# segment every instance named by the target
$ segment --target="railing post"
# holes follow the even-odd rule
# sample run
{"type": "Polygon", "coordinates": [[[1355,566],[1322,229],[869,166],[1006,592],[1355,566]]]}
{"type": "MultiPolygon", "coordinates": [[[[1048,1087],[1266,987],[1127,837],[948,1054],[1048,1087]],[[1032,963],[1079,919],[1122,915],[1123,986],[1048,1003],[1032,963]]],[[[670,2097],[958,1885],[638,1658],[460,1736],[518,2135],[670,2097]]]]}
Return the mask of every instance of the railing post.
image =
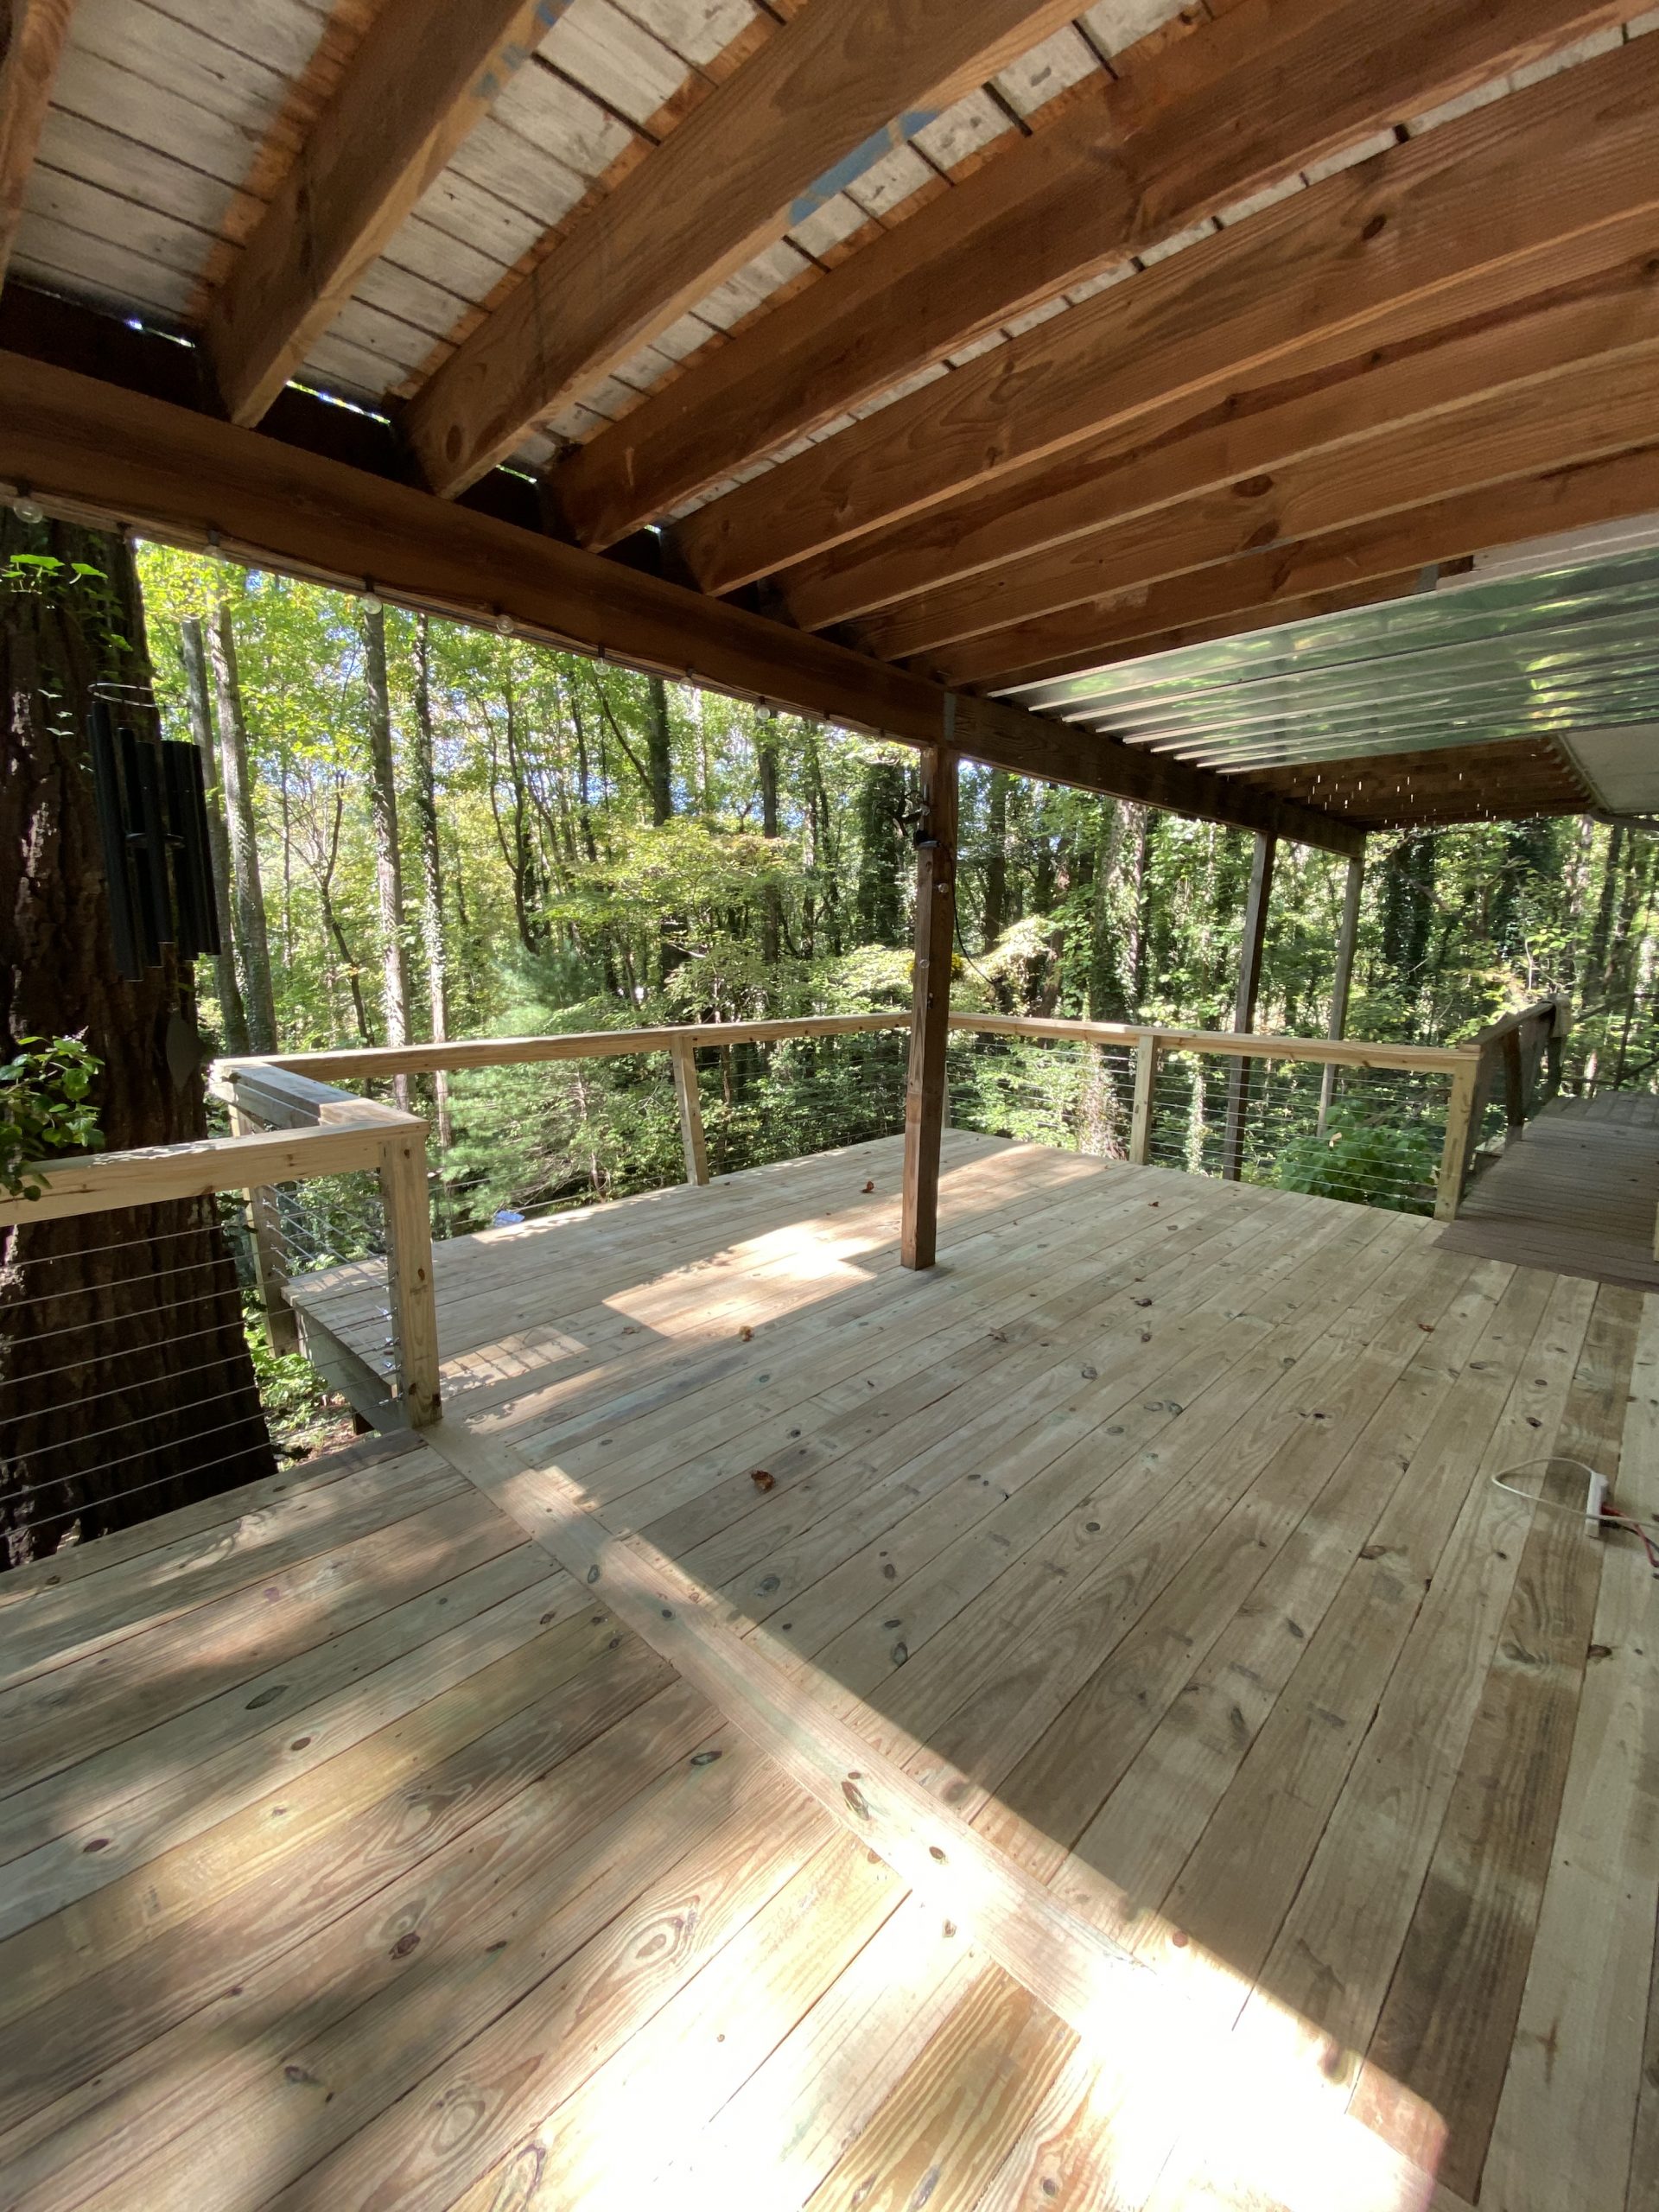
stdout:
{"type": "MultiPolygon", "coordinates": [[[[271,1350],[281,1356],[301,1349],[296,1319],[286,1299],[289,1268],[275,1191],[262,1185],[246,1192],[257,1288],[271,1350]]],[[[233,1102],[228,1109],[232,1135],[247,1135],[260,1126],[233,1102]]]]}
{"type": "Polygon", "coordinates": [[[380,1179],[386,1231],[389,1300],[397,1344],[401,1390],[410,1427],[420,1429],[442,1417],[439,1360],[428,1187],[424,1125],[419,1125],[381,1147],[380,1179]]]}
{"type": "Polygon", "coordinates": [[[1511,1029],[1501,1039],[1505,1101],[1505,1149],[1516,1142],[1524,1135],[1527,1115],[1527,1085],[1519,1029],[1511,1029]]]}
{"type": "Polygon", "coordinates": [[[905,1144],[901,1195],[900,1259],[906,1268],[924,1270],[934,1266],[936,1255],[938,1183],[945,1087],[952,957],[955,942],[955,901],[958,807],[957,754],[942,744],[925,749],[921,756],[924,815],[917,846],[915,938],[911,1039],[906,1082],[905,1144]]]}
{"type": "Polygon", "coordinates": [[[1143,1032],[1135,1048],[1135,1077],[1129,1150],[1129,1162],[1139,1165],[1150,1164],[1154,1088],[1161,1052],[1156,1031],[1143,1032]]]}
{"type": "Polygon", "coordinates": [[[1433,1216],[1437,1221],[1448,1222],[1457,1217],[1484,1092],[1484,1055],[1476,1055],[1452,1074],[1433,1216]]]}
{"type": "Polygon", "coordinates": [[[705,1185],[710,1181],[705,1131],[701,1111],[700,1093],[692,1043],[689,1039],[673,1039],[670,1049],[677,1100],[688,1185],[705,1185]]]}

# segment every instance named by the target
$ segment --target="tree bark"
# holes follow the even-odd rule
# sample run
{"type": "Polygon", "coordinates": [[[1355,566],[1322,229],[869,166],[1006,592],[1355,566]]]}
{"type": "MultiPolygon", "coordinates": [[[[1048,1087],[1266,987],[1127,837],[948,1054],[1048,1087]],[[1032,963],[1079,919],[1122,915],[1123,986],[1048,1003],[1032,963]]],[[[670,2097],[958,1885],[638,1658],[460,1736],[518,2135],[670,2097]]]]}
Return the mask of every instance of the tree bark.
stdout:
{"type": "MultiPolygon", "coordinates": [[[[235,1269],[211,1200],[187,1200],[0,1230],[0,1564],[15,1565],[275,1471],[242,1324],[235,1269]]],[[[50,555],[66,566],[36,588],[0,584],[0,839],[11,859],[0,921],[0,1043],[10,1052],[25,1037],[80,1034],[104,1064],[92,1098],[109,1149],[182,1142],[206,1134],[204,1093],[199,1069],[177,1080],[166,1052],[170,1027],[194,1021],[188,982],[170,950],[136,982],[118,976],[85,734],[95,683],[122,684],[120,714],[148,742],[158,734],[154,709],[132,705],[151,683],[136,573],[122,539],[61,525],[28,525],[0,509],[0,577],[16,552],[50,555]],[[105,582],[66,582],[74,561],[86,562],[105,582]]]]}
{"type": "MultiPolygon", "coordinates": [[[[407,1046],[410,1037],[409,976],[384,609],[377,605],[360,611],[370,749],[370,809],[374,850],[381,944],[382,1002],[388,1046],[407,1046]]],[[[406,1074],[394,1077],[394,1091],[399,1108],[408,1110],[410,1084],[406,1074]]]]}
{"type": "Polygon", "coordinates": [[[214,677],[232,868],[236,942],[251,1050],[257,1054],[275,1053],[278,1043],[266,917],[260,870],[251,774],[232,626],[227,598],[219,598],[208,631],[208,648],[214,677]]]}
{"type": "Polygon", "coordinates": [[[221,950],[213,961],[216,995],[220,1012],[225,1051],[231,1056],[245,1056],[251,1051],[246,1013],[237,974],[231,894],[231,860],[209,686],[206,646],[200,620],[193,616],[181,622],[180,635],[192,730],[201,760],[206,787],[209,845],[216,912],[221,950]]]}

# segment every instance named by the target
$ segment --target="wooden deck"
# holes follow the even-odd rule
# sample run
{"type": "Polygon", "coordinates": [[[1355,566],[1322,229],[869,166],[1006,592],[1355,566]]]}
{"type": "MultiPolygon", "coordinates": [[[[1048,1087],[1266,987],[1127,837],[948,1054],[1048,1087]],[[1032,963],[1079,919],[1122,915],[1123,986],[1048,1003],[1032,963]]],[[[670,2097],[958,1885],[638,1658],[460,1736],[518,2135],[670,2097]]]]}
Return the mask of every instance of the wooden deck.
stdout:
{"type": "Polygon", "coordinates": [[[889,1141],[439,1248],[447,1421],[425,1438],[384,1440],[0,1580],[5,1794],[0,1800],[0,2201],[4,2206],[567,2212],[582,2206],[1031,2212],[1040,2207],[1630,2212],[1652,2206],[1659,2107],[1649,1995],[1659,1887],[1659,1649],[1642,1556],[1493,1487],[1492,1474],[1555,1449],[1617,1473],[1625,1503],[1659,1510],[1659,1306],[1624,1290],[1446,1250],[1428,1222],[947,1133],[940,1268],[919,1278],[896,1267],[899,1147],[889,1141]]]}
{"type": "Polygon", "coordinates": [[[1645,1093],[1611,1091],[1587,1100],[1559,1100],[1527,1127],[1524,1136],[1484,1169],[1471,1186],[1456,1222],[1447,1225],[1441,1240],[1446,1248],[1526,1266],[1535,1266],[1643,1291],[1659,1291],[1659,1265],[1654,1255],[1655,1224],[1659,1216],[1659,1097],[1645,1093]]]}

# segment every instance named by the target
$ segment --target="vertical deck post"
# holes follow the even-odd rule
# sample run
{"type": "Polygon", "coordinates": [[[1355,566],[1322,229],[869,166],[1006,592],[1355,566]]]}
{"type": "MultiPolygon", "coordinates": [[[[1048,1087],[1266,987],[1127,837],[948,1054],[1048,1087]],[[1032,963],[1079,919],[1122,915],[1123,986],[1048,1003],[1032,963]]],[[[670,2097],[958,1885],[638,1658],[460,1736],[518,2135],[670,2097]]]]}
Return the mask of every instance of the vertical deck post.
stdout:
{"type": "Polygon", "coordinates": [[[950,976],[955,934],[955,887],[958,809],[957,756],[947,746],[925,747],[921,756],[923,818],[918,833],[913,995],[906,1094],[901,1217],[901,1262],[908,1268],[925,1269],[934,1265],[937,1238],[938,1172],[945,1098],[950,976]]]}
{"type": "Polygon", "coordinates": [[[1154,1088],[1162,1049],[1156,1031],[1145,1031],[1141,1033],[1135,1050],[1134,1103],[1128,1157],[1131,1164],[1150,1164],[1154,1088]]]}
{"type": "Polygon", "coordinates": [[[1484,1090],[1485,1054],[1471,1054],[1470,1059],[1452,1074],[1433,1216],[1437,1221],[1448,1222],[1457,1217],[1484,1090]]]}
{"type": "MultiPolygon", "coordinates": [[[[1276,850],[1276,838],[1266,832],[1255,833],[1250,880],[1245,912],[1233,1029],[1245,1034],[1254,1028],[1259,992],[1263,948],[1276,850]]],[[[1230,1074],[1222,1166],[1224,1179],[1240,1179],[1251,1061],[1241,1058],[1235,1062],[1230,1074]]]]}
{"type": "Polygon", "coordinates": [[[386,1232],[389,1301],[397,1344],[402,1393],[410,1427],[420,1429],[441,1418],[441,1394],[424,1128],[401,1134],[381,1148],[380,1179],[386,1232]]]}
{"type": "Polygon", "coordinates": [[[710,1181],[705,1130],[701,1112],[700,1092],[691,1040],[676,1038],[670,1046],[678,1106],[688,1185],[705,1185],[710,1181]]]}
{"type": "Polygon", "coordinates": [[[1523,1137],[1527,1116],[1527,1081],[1519,1029],[1510,1029],[1501,1040],[1505,1103],[1505,1149],[1523,1137]]]}
{"type": "MultiPolygon", "coordinates": [[[[1328,1034],[1332,1042],[1344,1038],[1364,874],[1363,850],[1348,861],[1343,908],[1338,938],[1328,1034]]],[[[1335,1087],[1336,1065],[1331,1062],[1323,1069],[1317,1134],[1324,1137],[1335,1087]]]]}
{"type": "MultiPolygon", "coordinates": [[[[279,1355],[292,1353],[301,1349],[297,1322],[287,1298],[289,1271],[287,1249],[274,1191],[267,1186],[251,1188],[246,1192],[257,1284],[271,1351],[279,1355]]],[[[232,1101],[228,1110],[232,1135],[246,1135],[261,1126],[232,1101]]]]}

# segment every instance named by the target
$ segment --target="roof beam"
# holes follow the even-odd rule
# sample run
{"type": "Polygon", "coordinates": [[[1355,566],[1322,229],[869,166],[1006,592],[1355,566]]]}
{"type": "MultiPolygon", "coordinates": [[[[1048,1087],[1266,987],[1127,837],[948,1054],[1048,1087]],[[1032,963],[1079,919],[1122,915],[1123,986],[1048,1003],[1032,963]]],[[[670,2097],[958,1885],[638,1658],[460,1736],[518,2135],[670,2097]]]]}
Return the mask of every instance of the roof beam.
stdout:
{"type": "Polygon", "coordinates": [[[1069,0],[811,0],[571,229],[417,392],[406,410],[406,429],[429,484],[447,496],[458,493],[518,443],[527,429],[591,386],[938,110],[1070,19],[1069,0]]]}
{"type": "Polygon", "coordinates": [[[59,64],[68,37],[75,0],[0,0],[0,285],[3,283],[59,64]]]}
{"type": "Polygon", "coordinates": [[[23,357],[0,353],[0,499],[26,489],[48,509],[105,527],[131,525],[163,539],[356,588],[475,623],[500,621],[552,643],[918,744],[949,743],[974,760],[1345,852],[1353,840],[1347,826],[1310,809],[993,701],[955,697],[926,679],[494,518],[204,415],[23,357]]]}
{"type": "Polygon", "coordinates": [[[1448,565],[1463,556],[1659,510],[1659,443],[1446,499],[1349,529],[1251,553],[1187,575],[991,632],[923,658],[928,672],[939,681],[1001,690],[1080,673],[1126,657],[1118,648],[1133,644],[1135,656],[1151,648],[1147,642],[1178,627],[1203,624],[1212,637],[1294,618],[1306,597],[1448,565]]]}
{"type": "MultiPolygon", "coordinates": [[[[1299,352],[1255,385],[1230,387],[1223,399],[1137,417],[1085,446],[786,572],[780,585],[791,617],[803,627],[823,628],[901,605],[901,613],[944,622],[994,584],[1008,562],[1045,566],[1046,558],[1183,501],[1232,487],[1234,514],[1277,512],[1283,486],[1276,473],[1322,456],[1328,482],[1341,476],[1348,448],[1466,407],[1485,394],[1554,381],[1636,346],[1659,343],[1659,218],[1643,216],[1630,228],[1629,260],[1581,283],[1399,345],[1353,353],[1348,339],[1299,352]]],[[[940,643],[952,632],[946,626],[924,640],[940,643]]]]}
{"type": "Polygon", "coordinates": [[[1392,342],[1444,322],[1446,294],[1460,287],[1463,313],[1477,312],[1607,265],[1605,234],[1659,205],[1659,140],[1650,124],[1659,98],[1659,49],[1645,38],[1413,139],[1268,209],[1040,326],[739,488],[688,518],[677,534],[702,588],[724,592],[1088,441],[1139,414],[1226,385],[1310,343],[1351,334],[1355,351],[1374,333],[1392,342]]]}
{"type": "Polygon", "coordinates": [[[333,99],[316,123],[210,309],[205,338],[227,410],[238,423],[257,423],[349,299],[358,281],[561,11],[560,0],[401,0],[379,10],[333,99]]]}
{"type": "Polygon", "coordinates": [[[882,658],[904,658],[1274,544],[1309,540],[1421,505],[1645,443],[1654,436],[1659,374],[1659,327],[1643,342],[1607,358],[1566,365],[1551,376],[1483,394],[1467,404],[1389,428],[1330,455],[1317,452],[1055,548],[918,595],[860,624],[860,641],[882,658]]]}
{"type": "Polygon", "coordinates": [[[815,429],[1026,309],[1310,163],[1620,16],[1621,6],[1549,0],[1472,10],[1464,0],[1401,0],[1380,17],[1373,0],[1255,0],[1179,39],[1161,31],[1113,63],[1127,81],[1103,78],[1037,130],[688,370],[568,458],[556,477],[564,516],[580,541],[603,547],[729,476],[748,461],[815,429]]]}

